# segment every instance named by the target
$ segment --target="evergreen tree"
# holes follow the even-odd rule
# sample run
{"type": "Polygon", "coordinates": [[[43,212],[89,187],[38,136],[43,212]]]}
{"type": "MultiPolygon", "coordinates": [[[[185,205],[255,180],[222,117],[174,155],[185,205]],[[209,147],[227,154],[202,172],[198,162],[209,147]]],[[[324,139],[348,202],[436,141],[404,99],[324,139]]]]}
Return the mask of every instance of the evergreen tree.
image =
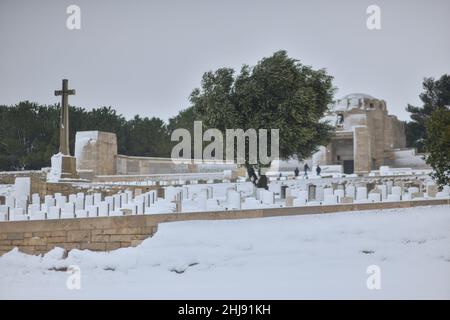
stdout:
{"type": "Polygon", "coordinates": [[[407,146],[417,148],[419,152],[424,152],[424,141],[426,138],[426,121],[434,111],[441,107],[445,107],[450,108],[450,75],[444,74],[437,81],[433,78],[424,78],[423,85],[424,92],[420,94],[420,98],[424,106],[420,107],[409,105],[406,109],[410,114],[412,120],[406,124],[406,130],[407,146]]]}
{"type": "MultiPolygon", "coordinates": [[[[206,126],[219,129],[224,133],[226,129],[239,128],[245,130],[252,128],[256,130],[261,129],[280,129],[279,152],[281,158],[297,155],[298,159],[303,159],[311,155],[319,145],[326,145],[332,134],[332,127],[320,121],[332,100],[335,89],[332,84],[333,77],[327,74],[325,70],[315,70],[288,56],[285,51],[278,51],[268,58],[264,58],[253,67],[244,65],[237,76],[232,68],[222,68],[212,72],[208,72],[203,75],[201,86],[193,91],[190,98],[194,112],[200,116],[206,126]]],[[[252,166],[246,163],[247,169],[252,166]]],[[[245,159],[248,160],[248,152],[245,159]]]]}
{"type": "Polygon", "coordinates": [[[426,158],[427,163],[432,166],[433,170],[432,176],[436,181],[439,186],[450,185],[450,110],[446,108],[439,108],[433,112],[426,123],[426,127],[427,133],[425,143],[426,151],[429,153],[426,158]]]}

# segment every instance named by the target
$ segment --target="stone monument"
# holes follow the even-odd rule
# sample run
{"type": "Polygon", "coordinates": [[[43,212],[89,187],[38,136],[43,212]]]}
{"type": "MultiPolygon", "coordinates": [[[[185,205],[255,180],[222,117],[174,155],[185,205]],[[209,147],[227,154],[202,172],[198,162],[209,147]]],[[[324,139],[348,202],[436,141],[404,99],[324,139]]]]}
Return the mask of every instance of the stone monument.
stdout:
{"type": "Polygon", "coordinates": [[[49,177],[50,180],[59,180],[63,179],[66,180],[79,179],[76,169],[76,158],[70,155],[69,144],[69,118],[68,95],[75,95],[75,90],[71,89],[68,89],[68,79],[62,79],[62,90],[55,91],[55,96],[61,96],[60,117],[60,140],[59,153],[52,156],[51,161],[51,169],[49,177]]]}

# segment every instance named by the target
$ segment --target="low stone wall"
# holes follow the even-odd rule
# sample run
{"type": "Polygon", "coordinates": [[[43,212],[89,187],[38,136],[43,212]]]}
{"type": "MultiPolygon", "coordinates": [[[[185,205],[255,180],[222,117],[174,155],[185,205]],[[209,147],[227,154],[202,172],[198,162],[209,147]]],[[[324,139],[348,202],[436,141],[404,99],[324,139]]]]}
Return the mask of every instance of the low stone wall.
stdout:
{"type": "Polygon", "coordinates": [[[57,220],[0,222],[0,256],[17,246],[21,251],[32,254],[43,254],[56,247],[61,247],[67,250],[76,249],[87,249],[95,251],[107,251],[125,247],[136,246],[144,239],[152,236],[156,231],[159,223],[190,220],[208,220],[241,219],[296,215],[332,213],[347,211],[374,210],[379,209],[402,208],[433,205],[450,205],[450,199],[438,199],[434,200],[420,200],[359,204],[347,204],[259,209],[249,210],[240,210],[213,212],[181,213],[140,215],[113,217],[86,218],[57,220]]]}
{"type": "Polygon", "coordinates": [[[0,184],[15,184],[15,178],[20,177],[30,177],[31,185],[31,193],[36,193],[43,194],[45,193],[46,177],[47,176],[46,172],[39,170],[33,170],[29,171],[8,171],[0,172],[0,184]]]}
{"type": "Polygon", "coordinates": [[[158,174],[165,174],[169,172],[181,174],[182,173],[197,173],[220,172],[224,170],[236,170],[236,165],[231,162],[229,163],[221,161],[217,161],[211,160],[204,163],[195,163],[190,160],[186,161],[174,162],[171,158],[151,157],[140,157],[134,156],[116,155],[116,174],[121,175],[135,175],[158,174]]]}
{"type": "Polygon", "coordinates": [[[107,251],[117,249],[122,247],[137,246],[142,240],[151,236],[156,232],[157,226],[155,222],[145,216],[125,216],[123,217],[105,217],[85,219],[50,220],[36,221],[12,222],[0,223],[0,255],[1,255],[17,246],[23,252],[31,254],[42,254],[47,252],[56,247],[61,247],[67,250],[76,249],[87,249],[95,251],[107,251]]]}

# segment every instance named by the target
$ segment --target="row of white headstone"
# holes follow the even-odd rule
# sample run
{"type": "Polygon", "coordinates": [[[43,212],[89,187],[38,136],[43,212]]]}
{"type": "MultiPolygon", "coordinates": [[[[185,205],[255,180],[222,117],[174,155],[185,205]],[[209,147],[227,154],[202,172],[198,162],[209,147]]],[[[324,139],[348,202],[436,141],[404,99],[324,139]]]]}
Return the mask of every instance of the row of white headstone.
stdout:
{"type": "Polygon", "coordinates": [[[241,205],[242,201],[246,196],[254,193],[254,188],[251,182],[245,183],[235,183],[227,185],[201,185],[177,187],[169,187],[165,188],[165,200],[177,203],[177,212],[183,212],[182,207],[183,203],[195,204],[195,211],[209,211],[230,210],[241,209],[241,205]]]}
{"type": "Polygon", "coordinates": [[[250,182],[250,190],[247,184],[232,184],[225,189],[225,196],[214,186],[178,187],[171,187],[165,188],[165,199],[177,203],[177,212],[182,212],[182,204],[191,201],[196,201],[196,211],[206,211],[229,210],[252,209],[268,207],[293,206],[316,205],[329,205],[343,203],[366,203],[406,201],[414,199],[435,198],[444,198],[449,197],[450,188],[446,187],[439,193],[437,187],[432,184],[427,185],[425,193],[417,187],[404,188],[394,185],[392,181],[378,185],[369,192],[367,186],[357,186],[353,185],[341,186],[335,189],[329,187],[315,186],[315,197],[311,199],[308,191],[301,186],[292,185],[286,189],[286,199],[280,199],[281,189],[281,183],[271,182],[268,190],[262,189],[255,189],[250,182]]]}
{"type": "Polygon", "coordinates": [[[144,214],[146,209],[155,204],[157,200],[157,192],[154,190],[144,193],[137,193],[133,197],[133,191],[127,189],[127,191],[103,198],[101,193],[87,194],[82,193],[72,194],[67,197],[59,193],[52,195],[46,195],[42,203],[39,194],[32,194],[30,204],[28,198],[21,197],[17,198],[13,195],[6,197],[5,205],[0,205],[0,221],[12,221],[35,220],[75,218],[114,216],[118,216],[126,214],[144,214]]]}
{"type": "Polygon", "coordinates": [[[288,188],[286,195],[294,197],[292,205],[296,206],[320,204],[329,204],[348,203],[348,201],[355,203],[395,202],[400,201],[408,201],[414,199],[441,198],[446,198],[450,196],[450,188],[446,187],[438,193],[436,185],[427,185],[425,194],[417,187],[404,188],[390,184],[381,184],[374,187],[376,188],[368,192],[368,187],[349,185],[344,188],[340,188],[334,189],[330,187],[316,187],[314,199],[309,199],[309,195],[308,190],[292,188],[288,188]]]}

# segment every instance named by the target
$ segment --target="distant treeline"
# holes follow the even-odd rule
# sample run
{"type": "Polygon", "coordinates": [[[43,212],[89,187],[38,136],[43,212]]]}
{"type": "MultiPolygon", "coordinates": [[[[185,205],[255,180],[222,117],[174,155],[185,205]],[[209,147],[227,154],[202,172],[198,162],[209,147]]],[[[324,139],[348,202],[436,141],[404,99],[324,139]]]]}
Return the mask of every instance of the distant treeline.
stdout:
{"type": "MultiPolygon", "coordinates": [[[[58,152],[59,144],[59,116],[60,110],[57,105],[40,105],[36,103],[25,101],[13,106],[0,105],[0,170],[18,170],[39,169],[50,165],[50,159],[52,155],[58,152]]],[[[76,131],[95,130],[117,133],[118,153],[126,155],[153,156],[158,157],[169,157],[172,145],[170,139],[171,127],[175,127],[180,119],[180,115],[171,119],[168,124],[156,117],[151,118],[136,116],[129,121],[110,107],[102,107],[88,111],[83,108],[70,106],[70,146],[72,155],[74,151],[75,135],[76,131]]]]}

